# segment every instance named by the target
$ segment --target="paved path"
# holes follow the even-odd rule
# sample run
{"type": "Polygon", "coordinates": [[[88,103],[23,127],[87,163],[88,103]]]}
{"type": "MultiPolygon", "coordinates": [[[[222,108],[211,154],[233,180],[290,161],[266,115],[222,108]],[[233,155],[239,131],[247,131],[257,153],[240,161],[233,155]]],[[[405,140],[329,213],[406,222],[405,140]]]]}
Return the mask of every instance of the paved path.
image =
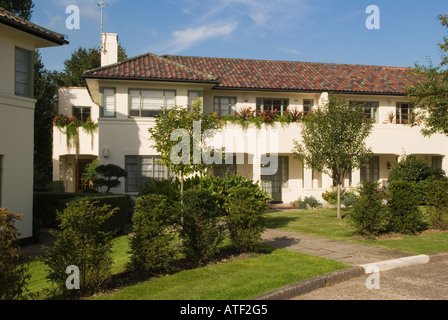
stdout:
{"type": "Polygon", "coordinates": [[[375,247],[323,238],[312,236],[299,234],[276,229],[267,229],[262,236],[263,243],[270,245],[277,248],[281,248],[330,259],[338,261],[346,264],[355,266],[382,261],[396,259],[408,256],[410,254],[394,250],[375,247]]]}

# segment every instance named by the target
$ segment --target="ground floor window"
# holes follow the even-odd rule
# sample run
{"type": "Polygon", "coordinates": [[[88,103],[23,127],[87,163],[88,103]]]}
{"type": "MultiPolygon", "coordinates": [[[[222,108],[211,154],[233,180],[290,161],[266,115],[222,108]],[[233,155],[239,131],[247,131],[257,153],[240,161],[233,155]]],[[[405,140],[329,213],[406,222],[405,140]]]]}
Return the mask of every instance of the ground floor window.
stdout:
{"type": "Polygon", "coordinates": [[[126,156],[125,161],[125,168],[128,173],[126,180],[126,187],[125,185],[126,192],[139,192],[140,188],[144,186],[146,182],[148,182],[150,178],[159,179],[167,179],[173,177],[173,173],[163,166],[160,162],[160,157],[156,156],[126,156]]]}
{"type": "MultiPolygon", "coordinates": [[[[273,202],[282,202],[282,188],[288,188],[289,184],[289,156],[278,156],[278,169],[276,173],[272,175],[262,175],[261,177],[262,187],[263,191],[267,193],[271,198],[273,202]]],[[[264,163],[263,158],[261,163],[264,163]]],[[[262,165],[263,168],[265,165],[262,165]]]]}
{"type": "Polygon", "coordinates": [[[379,179],[379,156],[375,156],[371,157],[367,166],[361,169],[361,181],[378,181],[379,179]]]}
{"type": "Polygon", "coordinates": [[[442,169],[443,157],[441,156],[433,156],[432,159],[432,168],[437,169],[442,169]]]}
{"type": "Polygon", "coordinates": [[[236,175],[237,171],[236,156],[230,155],[231,156],[226,156],[226,159],[223,164],[219,165],[216,165],[213,169],[213,176],[218,177],[224,178],[227,175],[236,175]]]}

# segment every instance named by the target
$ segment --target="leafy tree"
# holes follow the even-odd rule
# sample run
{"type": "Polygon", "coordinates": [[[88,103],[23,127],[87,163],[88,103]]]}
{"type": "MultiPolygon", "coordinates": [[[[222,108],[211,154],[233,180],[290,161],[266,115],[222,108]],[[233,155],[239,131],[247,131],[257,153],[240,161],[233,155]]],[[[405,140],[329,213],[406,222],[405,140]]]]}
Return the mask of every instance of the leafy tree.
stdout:
{"type": "Polygon", "coordinates": [[[100,187],[107,187],[106,193],[109,193],[111,189],[119,187],[121,184],[120,178],[124,178],[127,177],[127,171],[119,166],[111,164],[106,165],[101,165],[96,168],[96,173],[97,171],[98,178],[93,181],[94,185],[100,187]]]}
{"type": "Polygon", "coordinates": [[[181,185],[181,195],[183,193],[185,177],[195,173],[203,173],[207,167],[212,166],[204,161],[202,156],[206,151],[203,141],[213,137],[214,131],[221,127],[220,120],[216,114],[203,114],[200,103],[196,102],[191,108],[187,108],[179,106],[169,109],[162,110],[156,117],[156,125],[148,130],[155,143],[155,149],[160,155],[162,164],[176,174],[179,178],[181,185]],[[174,130],[185,135],[181,141],[172,138],[174,130]],[[178,148],[180,144],[186,146],[188,150],[178,148]],[[200,123],[200,131],[195,127],[195,123],[200,123]],[[173,161],[173,156],[177,159],[182,158],[182,161],[173,161]]]}
{"type": "Polygon", "coordinates": [[[36,50],[34,56],[34,97],[36,100],[34,116],[34,184],[42,186],[50,182],[52,174],[52,140],[53,120],[56,114],[56,110],[57,88],[55,72],[46,70],[42,62],[40,52],[36,50]]]}
{"type": "MultiPolygon", "coordinates": [[[[434,66],[430,60],[427,65],[416,64],[414,69],[411,72],[415,79],[417,84],[408,88],[407,93],[408,98],[414,103],[415,107],[419,110],[416,115],[416,121],[426,123],[421,132],[427,136],[440,133],[448,136],[448,37],[444,37],[444,42],[438,45],[442,55],[442,61],[439,66],[434,66]]],[[[438,19],[444,27],[448,27],[448,15],[439,15],[438,19]]]]}
{"type": "Polygon", "coordinates": [[[344,98],[332,95],[330,95],[326,104],[323,108],[313,112],[310,116],[306,117],[302,129],[302,142],[295,140],[295,147],[293,151],[296,158],[310,168],[317,171],[330,175],[338,189],[338,202],[337,206],[338,218],[341,219],[341,188],[344,178],[350,174],[353,170],[358,169],[364,166],[371,155],[371,151],[366,145],[365,140],[371,134],[373,126],[372,121],[365,119],[364,109],[359,106],[348,103],[344,98]]]}
{"type": "MultiPolygon", "coordinates": [[[[71,57],[64,62],[64,71],[59,74],[59,85],[68,87],[72,86],[77,87],[84,87],[85,83],[81,76],[85,73],[85,71],[101,67],[101,56],[99,48],[90,48],[88,49],[80,47],[72,53],[71,57]]],[[[119,62],[127,59],[127,55],[125,49],[119,43],[118,50],[118,60],[119,62]]]]}
{"type": "Polygon", "coordinates": [[[0,0],[0,7],[1,7],[19,16],[24,19],[30,20],[32,15],[32,9],[34,8],[34,4],[32,0],[0,0]]]}

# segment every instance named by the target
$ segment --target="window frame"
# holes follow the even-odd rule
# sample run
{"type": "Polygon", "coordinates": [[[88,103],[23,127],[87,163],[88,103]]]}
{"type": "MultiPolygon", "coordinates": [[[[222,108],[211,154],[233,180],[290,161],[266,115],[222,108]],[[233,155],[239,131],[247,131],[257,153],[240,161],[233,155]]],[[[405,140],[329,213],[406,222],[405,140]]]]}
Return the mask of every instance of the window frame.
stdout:
{"type": "Polygon", "coordinates": [[[314,99],[303,99],[303,114],[304,116],[308,115],[312,113],[314,107],[315,101],[314,99]],[[305,107],[306,109],[306,105],[307,103],[305,102],[310,102],[309,111],[306,110],[305,107]]]}
{"type": "Polygon", "coordinates": [[[379,181],[380,177],[380,157],[378,156],[373,156],[369,159],[369,163],[365,167],[361,168],[361,176],[360,174],[361,181],[379,181]]]}
{"type": "Polygon", "coordinates": [[[414,114],[414,110],[415,108],[413,104],[408,102],[397,102],[396,105],[396,123],[399,124],[409,124],[411,120],[411,118],[414,114]],[[407,110],[407,119],[405,120],[403,120],[404,115],[403,114],[403,109],[406,109],[402,107],[404,105],[408,105],[407,110]]]}
{"type": "Polygon", "coordinates": [[[286,98],[279,98],[263,97],[260,97],[256,98],[256,110],[257,114],[259,112],[263,113],[266,111],[264,105],[265,107],[265,101],[267,100],[271,100],[272,109],[271,112],[274,112],[275,109],[274,104],[274,100],[280,100],[281,102],[280,110],[277,109],[280,114],[283,115],[289,109],[290,103],[290,99],[286,98]]]}
{"type": "Polygon", "coordinates": [[[152,176],[145,178],[163,179],[168,179],[174,177],[174,173],[170,170],[159,163],[156,162],[162,158],[159,156],[152,156],[130,155],[126,155],[125,158],[125,168],[128,173],[128,177],[125,178],[125,193],[138,193],[140,188],[145,185],[146,181],[142,173],[147,171],[144,171],[142,169],[144,163],[143,159],[152,159],[152,176]],[[130,170],[128,168],[129,164],[137,165],[136,180],[136,184],[129,184],[129,174],[130,170]],[[163,177],[161,178],[160,177],[154,178],[154,172],[159,171],[154,169],[157,164],[162,169],[161,172],[163,172],[163,177]],[[130,186],[135,188],[138,190],[130,190],[130,186]],[[137,161],[130,163],[130,159],[137,161]]]}
{"type": "Polygon", "coordinates": [[[367,115],[370,113],[370,117],[368,117],[370,120],[374,120],[377,125],[379,122],[379,116],[380,102],[378,101],[363,101],[353,100],[348,103],[353,104],[358,104],[362,106],[364,110],[364,114],[367,115]],[[367,109],[371,109],[368,111],[367,113],[367,109]]]}
{"type": "Polygon", "coordinates": [[[72,109],[72,115],[76,117],[77,119],[83,123],[88,122],[86,121],[90,118],[92,121],[92,107],[84,106],[73,106],[72,109]],[[88,117],[84,119],[84,109],[89,109],[89,117],[88,117]],[[81,117],[78,117],[75,113],[75,109],[81,109],[81,117]]]}
{"type": "Polygon", "coordinates": [[[220,114],[220,115],[224,116],[236,114],[237,110],[237,101],[238,103],[237,97],[231,96],[215,96],[213,102],[213,111],[220,114]],[[221,100],[223,99],[229,99],[230,101],[229,105],[228,106],[228,113],[223,113],[222,110],[222,104],[221,100]],[[218,111],[216,107],[217,105],[218,104],[219,104],[219,109],[218,111]],[[234,105],[232,107],[232,100],[234,101],[234,105]],[[217,99],[219,99],[219,103],[218,103],[217,103],[217,99]]]}
{"type": "Polygon", "coordinates": [[[191,108],[194,102],[199,98],[201,101],[201,107],[203,107],[203,91],[201,90],[188,90],[188,94],[187,92],[188,98],[188,107],[191,108]],[[192,93],[197,93],[198,97],[196,99],[192,100],[192,97],[190,97],[191,92],[192,93]]]}
{"type": "Polygon", "coordinates": [[[17,96],[29,98],[33,98],[34,94],[34,63],[33,58],[34,52],[17,46],[16,45],[14,53],[14,94],[17,96]],[[19,93],[17,89],[18,87],[18,72],[23,72],[18,69],[18,60],[17,53],[20,51],[27,55],[27,65],[26,82],[26,94],[19,93]]]}
{"type": "Polygon", "coordinates": [[[129,88],[128,93],[128,116],[132,118],[154,118],[157,114],[161,112],[163,108],[171,108],[175,106],[176,106],[177,96],[177,90],[175,89],[158,89],[136,88],[129,88]],[[160,106],[160,111],[156,111],[158,113],[151,116],[142,116],[143,106],[143,97],[142,92],[144,92],[145,91],[150,91],[154,92],[159,91],[163,92],[163,106],[160,106]],[[140,99],[140,102],[139,115],[132,115],[132,98],[131,91],[140,91],[139,95],[140,99]],[[174,93],[174,104],[169,106],[167,104],[166,92],[170,92],[174,93]]]}
{"type": "Polygon", "coordinates": [[[116,118],[116,88],[114,87],[101,87],[100,90],[100,104],[101,102],[100,109],[100,117],[103,118],[116,118]],[[104,91],[106,90],[111,90],[115,93],[113,94],[114,98],[114,109],[113,113],[115,113],[111,116],[106,116],[104,115],[105,107],[105,95],[104,91]]]}

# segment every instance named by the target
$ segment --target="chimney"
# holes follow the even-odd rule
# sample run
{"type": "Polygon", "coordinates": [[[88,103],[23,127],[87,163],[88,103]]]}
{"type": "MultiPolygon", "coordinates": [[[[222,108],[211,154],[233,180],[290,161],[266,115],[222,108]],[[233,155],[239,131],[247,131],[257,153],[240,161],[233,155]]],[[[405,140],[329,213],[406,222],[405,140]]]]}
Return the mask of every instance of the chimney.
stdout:
{"type": "Polygon", "coordinates": [[[101,58],[101,67],[108,65],[114,64],[118,62],[118,34],[110,33],[104,33],[102,34],[102,38],[101,45],[102,43],[101,58]]]}

